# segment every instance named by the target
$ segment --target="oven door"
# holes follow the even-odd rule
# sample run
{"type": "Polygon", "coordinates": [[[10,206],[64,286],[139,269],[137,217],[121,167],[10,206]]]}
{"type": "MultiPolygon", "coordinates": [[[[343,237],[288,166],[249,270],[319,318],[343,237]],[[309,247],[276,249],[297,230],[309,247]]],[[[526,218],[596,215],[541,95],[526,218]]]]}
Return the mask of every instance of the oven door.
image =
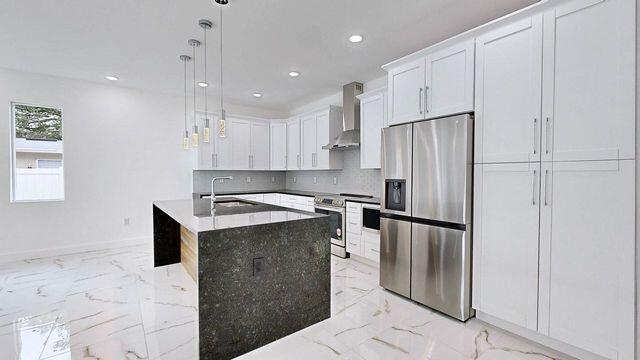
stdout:
{"type": "Polygon", "coordinates": [[[315,213],[324,214],[330,216],[331,243],[342,247],[346,247],[346,242],[344,237],[343,228],[345,212],[344,213],[344,208],[336,208],[326,207],[315,205],[315,213]]]}

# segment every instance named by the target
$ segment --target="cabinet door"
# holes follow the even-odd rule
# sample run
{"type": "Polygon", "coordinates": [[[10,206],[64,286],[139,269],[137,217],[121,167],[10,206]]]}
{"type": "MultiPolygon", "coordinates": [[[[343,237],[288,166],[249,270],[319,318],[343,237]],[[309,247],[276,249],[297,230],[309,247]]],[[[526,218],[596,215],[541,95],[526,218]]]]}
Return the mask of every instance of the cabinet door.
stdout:
{"type": "Polygon", "coordinates": [[[269,170],[269,155],[270,151],[269,140],[270,135],[269,134],[270,127],[268,123],[263,122],[251,121],[251,128],[250,140],[251,146],[251,154],[250,168],[254,170],[269,170]]]}
{"type": "Polygon", "coordinates": [[[322,149],[322,146],[327,145],[330,141],[330,116],[329,112],[323,112],[316,115],[316,146],[315,155],[313,155],[312,162],[313,167],[317,169],[330,169],[330,151],[322,149]]]}
{"type": "Polygon", "coordinates": [[[245,170],[250,169],[250,139],[251,123],[247,120],[229,118],[227,121],[230,126],[229,133],[232,151],[232,169],[245,170]]]}
{"type": "Polygon", "coordinates": [[[315,114],[301,118],[301,169],[312,169],[313,167],[317,145],[317,140],[316,119],[315,114]]]}
{"type": "Polygon", "coordinates": [[[390,70],[388,76],[389,106],[389,125],[398,124],[423,119],[425,118],[424,109],[425,63],[425,59],[423,58],[416,61],[406,64],[394,69],[390,70]]]}
{"type": "Polygon", "coordinates": [[[270,170],[287,170],[287,124],[283,123],[275,123],[270,125],[270,170]]]}
{"type": "Polygon", "coordinates": [[[611,359],[632,359],[634,347],[634,317],[635,201],[635,160],[594,161],[543,163],[542,176],[540,260],[540,333],[611,359]]]}
{"type": "Polygon", "coordinates": [[[537,332],[539,208],[540,163],[519,163],[517,164],[493,164],[475,165],[474,201],[475,205],[474,224],[474,273],[473,307],[482,312],[537,332]]]}
{"type": "Polygon", "coordinates": [[[299,169],[301,165],[300,150],[300,121],[298,118],[287,123],[287,165],[287,170],[295,170],[299,169]]]}
{"type": "Polygon", "coordinates": [[[361,136],[360,165],[361,168],[378,169],[381,167],[381,131],[384,126],[385,110],[385,94],[381,93],[361,100],[360,108],[361,116],[361,128],[360,132],[361,136]]]}
{"type": "Polygon", "coordinates": [[[429,55],[426,60],[426,79],[425,96],[426,100],[424,106],[426,118],[431,118],[473,111],[474,91],[474,43],[472,39],[442,51],[429,55]]]}
{"type": "Polygon", "coordinates": [[[543,160],[564,161],[579,160],[629,159],[634,157],[635,145],[635,2],[630,0],[577,0],[562,5],[544,13],[544,54],[543,115],[548,123],[545,127],[543,160]]]}
{"type": "MultiPolygon", "coordinates": [[[[205,142],[204,136],[201,137],[202,140],[197,149],[196,169],[200,170],[204,170],[213,169],[215,164],[214,154],[216,153],[215,148],[215,131],[211,131],[210,134],[209,141],[205,142]]],[[[215,126],[215,120],[211,117],[209,117],[210,127],[215,126]]],[[[203,115],[199,117],[202,119],[203,127],[204,132],[204,125],[206,117],[203,115]]]]}
{"type": "Polygon", "coordinates": [[[225,122],[224,129],[222,129],[220,122],[216,119],[214,127],[216,131],[212,135],[212,139],[215,139],[215,152],[212,160],[214,169],[222,169],[226,170],[234,168],[233,157],[232,139],[230,135],[233,131],[231,128],[231,122],[227,119],[225,122]],[[221,135],[225,135],[222,138],[221,135]]]}
{"type": "Polygon", "coordinates": [[[506,26],[476,39],[477,60],[476,65],[476,102],[475,122],[476,139],[475,158],[476,163],[508,162],[519,162],[536,161],[540,159],[541,94],[542,82],[542,16],[538,15],[506,26]]]}

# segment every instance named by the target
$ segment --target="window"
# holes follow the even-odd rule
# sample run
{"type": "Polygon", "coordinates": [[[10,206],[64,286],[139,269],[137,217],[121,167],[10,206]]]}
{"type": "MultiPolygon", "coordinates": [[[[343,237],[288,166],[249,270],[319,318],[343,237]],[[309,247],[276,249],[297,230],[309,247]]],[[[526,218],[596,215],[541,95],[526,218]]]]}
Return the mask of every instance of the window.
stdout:
{"type": "Polygon", "coordinates": [[[64,184],[62,110],[57,108],[12,103],[12,131],[11,152],[12,156],[11,179],[11,202],[64,200],[64,184]]]}

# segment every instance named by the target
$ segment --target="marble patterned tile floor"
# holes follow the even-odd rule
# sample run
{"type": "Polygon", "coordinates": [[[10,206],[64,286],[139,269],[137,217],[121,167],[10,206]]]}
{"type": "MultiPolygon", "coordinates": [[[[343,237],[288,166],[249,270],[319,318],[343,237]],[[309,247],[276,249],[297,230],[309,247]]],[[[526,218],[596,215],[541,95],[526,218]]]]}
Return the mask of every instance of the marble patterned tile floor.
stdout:
{"type": "MultiPolygon", "coordinates": [[[[151,248],[139,246],[0,264],[0,358],[37,360],[90,359],[116,360],[121,359],[198,359],[198,314],[195,284],[180,264],[153,269],[151,248]]],[[[244,360],[289,359],[431,359],[465,360],[470,359],[523,360],[568,359],[562,355],[515,337],[474,319],[462,324],[384,290],[377,285],[378,270],[353,260],[332,257],[332,317],[238,358],[244,360]]]]}

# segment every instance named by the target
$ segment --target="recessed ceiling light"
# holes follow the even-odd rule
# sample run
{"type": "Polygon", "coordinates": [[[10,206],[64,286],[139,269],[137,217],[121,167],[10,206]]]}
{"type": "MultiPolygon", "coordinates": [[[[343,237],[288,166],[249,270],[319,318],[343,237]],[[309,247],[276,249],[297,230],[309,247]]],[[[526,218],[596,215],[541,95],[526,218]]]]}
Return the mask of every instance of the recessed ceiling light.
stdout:
{"type": "Polygon", "coordinates": [[[261,98],[263,96],[262,93],[256,92],[252,94],[254,95],[253,96],[257,98],[261,98]]]}
{"type": "Polygon", "coordinates": [[[297,77],[301,74],[300,73],[296,71],[292,71],[287,74],[291,77],[297,77]]]}
{"type": "Polygon", "coordinates": [[[119,78],[115,76],[110,75],[106,75],[108,76],[105,76],[105,80],[106,79],[110,81],[115,81],[119,80],[119,78]]]}
{"type": "Polygon", "coordinates": [[[349,41],[353,43],[358,43],[362,41],[363,39],[364,38],[360,35],[352,35],[349,37],[349,41]]]}
{"type": "Polygon", "coordinates": [[[197,85],[202,88],[208,87],[209,85],[208,83],[204,82],[198,82],[197,85]]]}

